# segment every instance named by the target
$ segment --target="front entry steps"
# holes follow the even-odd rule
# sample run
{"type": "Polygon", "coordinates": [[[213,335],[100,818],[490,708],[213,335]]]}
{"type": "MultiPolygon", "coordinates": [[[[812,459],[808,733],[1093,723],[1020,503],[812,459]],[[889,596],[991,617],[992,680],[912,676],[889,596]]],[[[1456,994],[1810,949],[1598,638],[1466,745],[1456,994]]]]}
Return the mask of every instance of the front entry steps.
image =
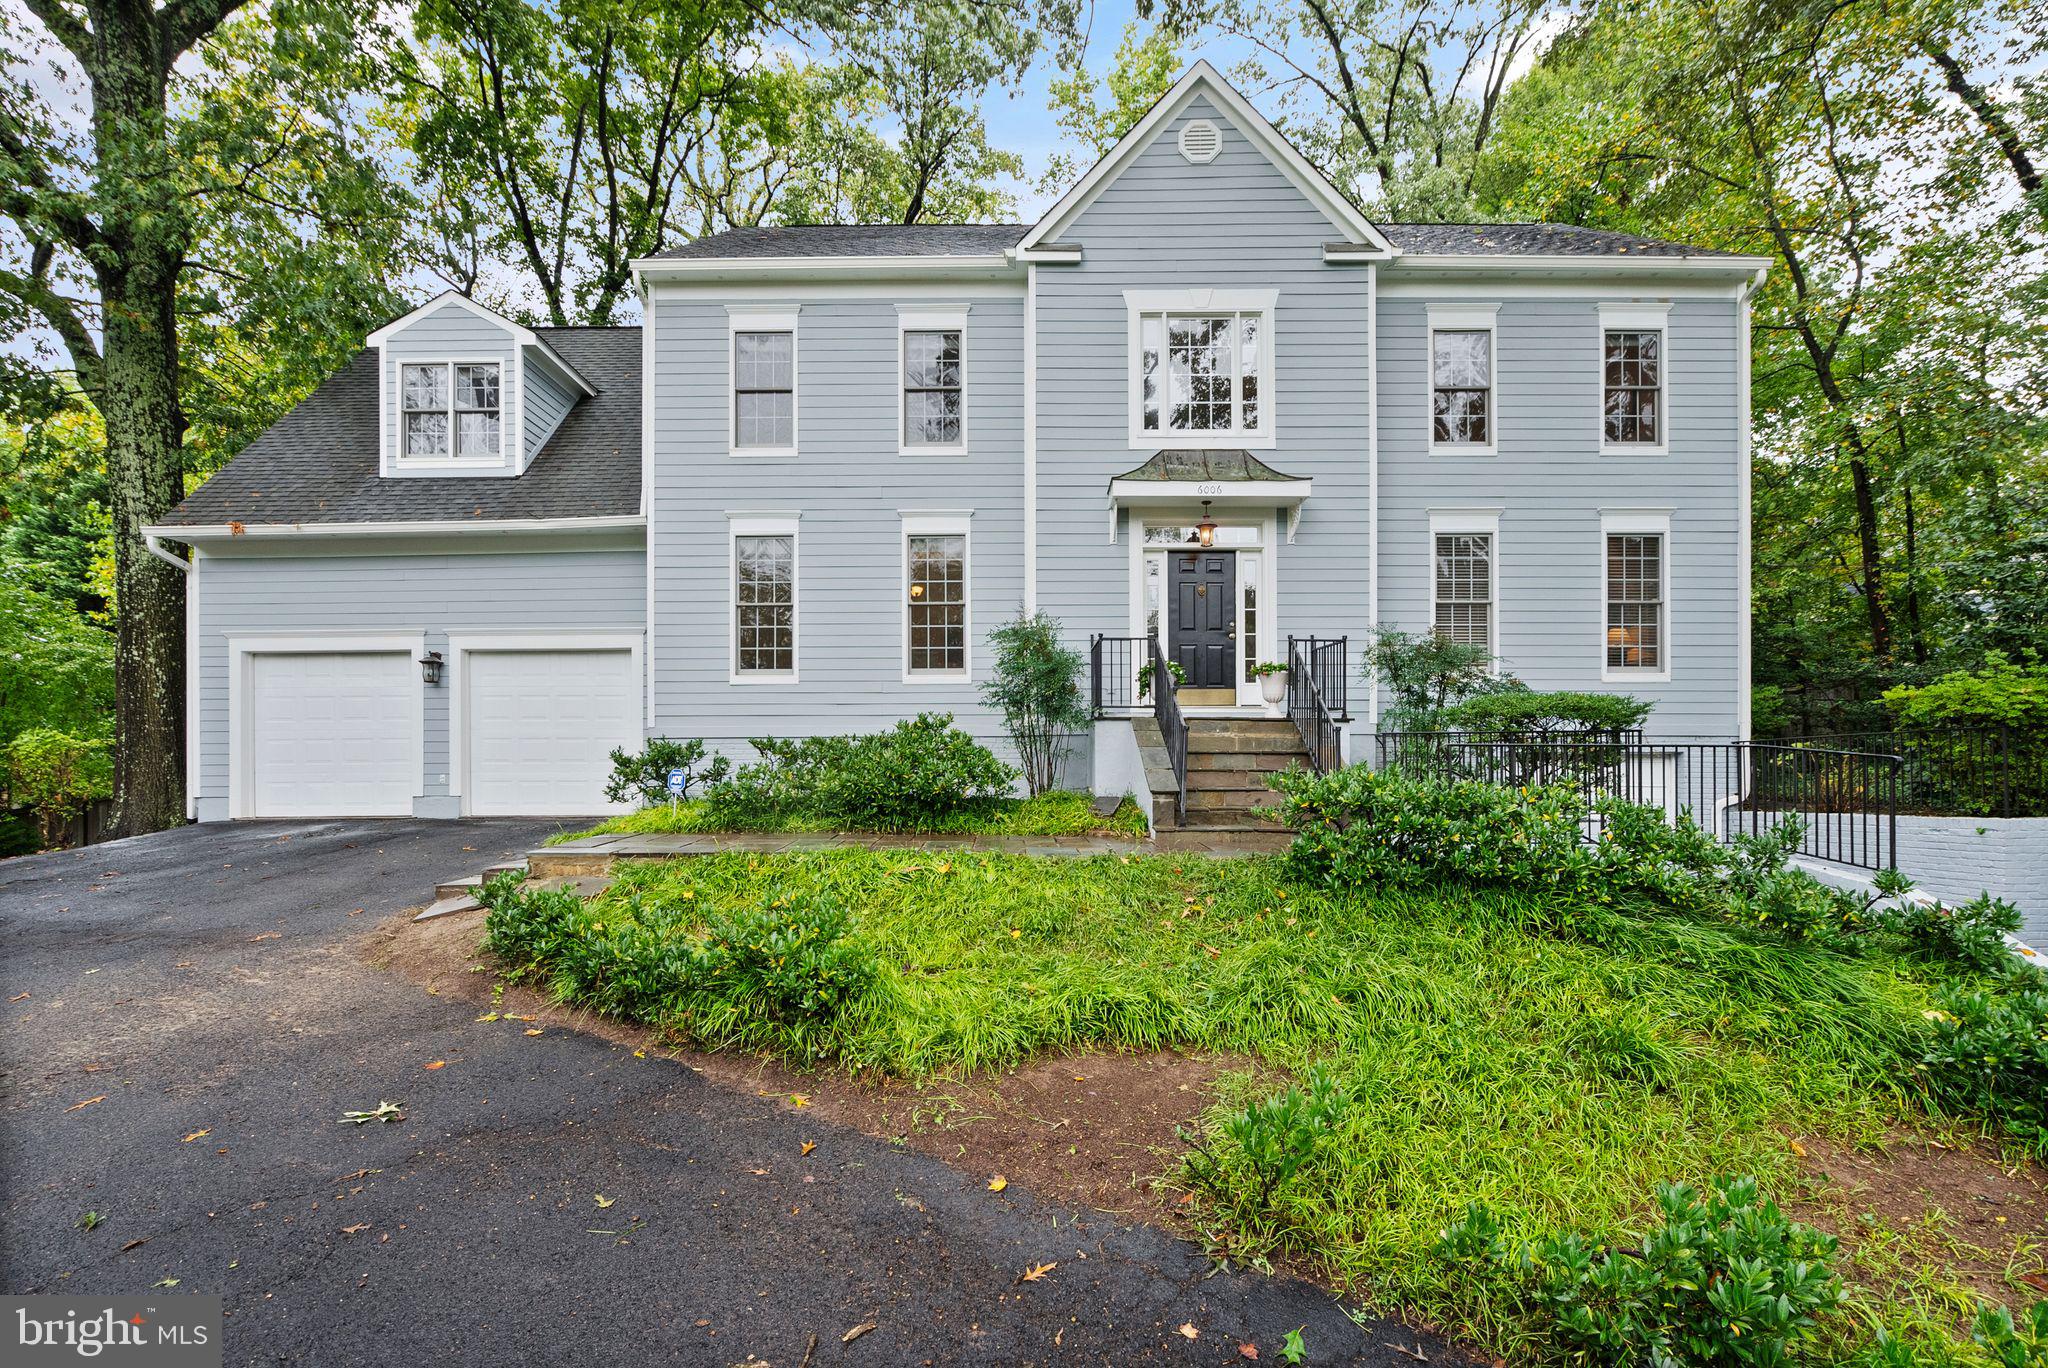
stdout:
{"type": "Polygon", "coordinates": [[[474,910],[481,905],[476,896],[484,883],[498,874],[512,871],[523,872],[527,871],[527,860],[521,859],[492,866],[479,873],[443,882],[435,888],[435,901],[412,920],[418,922],[456,913],[474,910]]]}
{"type": "Polygon", "coordinates": [[[1272,774],[1307,763],[1307,752],[1295,723],[1285,718],[1189,718],[1185,821],[1176,821],[1174,775],[1156,723],[1150,718],[1137,719],[1137,733],[1152,792],[1154,832],[1163,845],[1177,846],[1209,835],[1262,836],[1281,846],[1288,838],[1271,813],[1282,797],[1266,785],[1272,774]]]}

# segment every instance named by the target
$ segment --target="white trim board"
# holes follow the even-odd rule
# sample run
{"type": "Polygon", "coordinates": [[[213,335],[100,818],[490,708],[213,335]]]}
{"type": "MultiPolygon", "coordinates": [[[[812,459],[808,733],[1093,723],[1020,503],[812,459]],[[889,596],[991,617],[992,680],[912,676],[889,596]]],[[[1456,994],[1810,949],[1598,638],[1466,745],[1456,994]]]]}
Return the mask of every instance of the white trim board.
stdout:
{"type": "Polygon", "coordinates": [[[1198,95],[1208,95],[1235,130],[1271,161],[1347,240],[1365,245],[1384,258],[1396,255],[1396,248],[1318,171],[1205,59],[1192,65],[1113,148],[1042,217],[1013,250],[1020,255],[1052,245],[1152,142],[1156,134],[1198,95]]]}

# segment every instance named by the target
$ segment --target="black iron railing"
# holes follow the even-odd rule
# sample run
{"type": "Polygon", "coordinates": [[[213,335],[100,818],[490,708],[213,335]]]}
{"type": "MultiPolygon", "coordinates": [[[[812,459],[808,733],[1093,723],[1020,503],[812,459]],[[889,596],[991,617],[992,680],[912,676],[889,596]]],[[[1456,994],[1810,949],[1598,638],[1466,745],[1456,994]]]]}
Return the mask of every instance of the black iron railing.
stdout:
{"type": "Polygon", "coordinates": [[[1146,638],[1150,648],[1150,688],[1154,717],[1164,742],[1176,783],[1175,822],[1184,826],[1186,819],[1188,753],[1189,747],[1187,722],[1177,701],[1176,690],[1163,650],[1156,638],[1146,638]]]}
{"type": "Polygon", "coordinates": [[[1313,680],[1324,704],[1337,722],[1348,722],[1348,686],[1349,678],[1347,654],[1348,637],[1326,638],[1288,636],[1286,659],[1289,665],[1290,686],[1300,671],[1297,661],[1305,662],[1307,675],[1313,680]]]}
{"type": "Polygon", "coordinates": [[[1337,687],[1342,695],[1342,641],[1320,642],[1313,638],[1288,638],[1288,713],[1300,732],[1312,769],[1326,774],[1342,766],[1341,735],[1338,726],[1341,701],[1334,710],[1324,688],[1326,674],[1318,666],[1318,646],[1333,647],[1338,663],[1337,687]]]}
{"type": "Polygon", "coordinates": [[[2048,746],[2037,733],[2009,727],[1911,729],[1885,733],[1848,733],[1811,736],[1771,743],[1796,748],[1890,754],[1900,758],[1899,808],[1906,813],[2014,818],[2048,816],[2048,746]]]}
{"type": "MultiPolygon", "coordinates": [[[[1091,636],[1090,655],[1091,707],[1097,719],[1136,712],[1148,699],[1140,691],[1141,667],[1151,659],[1148,637],[1098,635],[1091,636]]],[[[1161,673],[1155,670],[1145,677],[1146,684],[1161,673]]]]}
{"type": "Polygon", "coordinates": [[[1416,777],[1467,779],[1513,787],[1564,784],[1576,788],[1590,805],[1605,797],[1659,808],[1674,820],[1683,813],[1719,840],[1768,832],[1795,815],[1803,826],[1797,854],[1873,870],[1890,867],[1896,859],[1900,759],[1892,755],[1762,743],[1665,741],[1633,733],[1580,736],[1475,736],[1465,733],[1378,733],[1374,743],[1374,766],[1416,777]]]}

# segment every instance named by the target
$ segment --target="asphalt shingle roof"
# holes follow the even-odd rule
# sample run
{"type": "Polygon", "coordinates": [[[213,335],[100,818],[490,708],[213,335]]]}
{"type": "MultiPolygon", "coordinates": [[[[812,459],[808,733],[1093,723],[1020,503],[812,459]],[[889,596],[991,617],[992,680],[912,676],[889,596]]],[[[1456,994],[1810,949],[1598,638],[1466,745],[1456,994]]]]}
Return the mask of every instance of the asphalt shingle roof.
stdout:
{"type": "Polygon", "coordinates": [[[169,526],[358,522],[573,518],[630,515],[639,513],[641,452],[641,344],[639,327],[535,328],[537,333],[600,392],[580,399],[522,476],[515,477],[386,479],[379,476],[377,352],[366,348],[349,365],[323,383],[163,519],[169,526]]]}
{"type": "Polygon", "coordinates": [[[1551,255],[1564,256],[1649,255],[1666,257],[1723,256],[1727,253],[1622,233],[1551,223],[1449,224],[1384,223],[1376,225],[1401,252],[1432,255],[1551,255]]]}
{"type": "Polygon", "coordinates": [[[655,255],[660,259],[734,259],[783,257],[996,255],[1017,244],[1033,226],[1029,224],[885,225],[821,225],[737,228],[698,239],[684,245],[655,255]]]}

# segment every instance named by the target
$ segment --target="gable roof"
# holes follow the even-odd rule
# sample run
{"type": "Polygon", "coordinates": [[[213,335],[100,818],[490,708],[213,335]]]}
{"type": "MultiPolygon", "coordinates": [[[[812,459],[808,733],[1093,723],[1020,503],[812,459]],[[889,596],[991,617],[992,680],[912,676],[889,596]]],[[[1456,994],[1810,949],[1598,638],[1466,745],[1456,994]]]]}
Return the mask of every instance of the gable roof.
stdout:
{"type": "Polygon", "coordinates": [[[506,330],[520,346],[533,349],[555,367],[564,378],[588,395],[596,394],[596,388],[533,330],[491,310],[460,291],[451,288],[372,331],[365,339],[366,348],[380,348],[387,339],[412,323],[444,307],[456,307],[506,330]]]}
{"type": "Polygon", "coordinates": [[[165,528],[308,523],[477,522],[633,516],[640,512],[641,440],[641,330],[635,326],[533,329],[538,337],[581,373],[603,377],[603,389],[575,404],[524,473],[516,477],[389,478],[380,476],[379,353],[367,347],[186,498],[157,525],[165,528]]]}
{"type": "Polygon", "coordinates": [[[731,229],[655,254],[650,260],[727,259],[815,257],[974,256],[1000,255],[1015,246],[1030,226],[1025,224],[871,224],[863,225],[806,225],[775,227],[748,227],[731,229]]]}
{"type": "Polygon", "coordinates": [[[1391,256],[1394,248],[1335,185],[1319,172],[1206,60],[1199,60],[1179,79],[1097,164],[1041,218],[1016,246],[1020,254],[1053,242],[1150,143],[1159,130],[1197,95],[1209,95],[1242,136],[1254,145],[1350,241],[1391,256]]]}

